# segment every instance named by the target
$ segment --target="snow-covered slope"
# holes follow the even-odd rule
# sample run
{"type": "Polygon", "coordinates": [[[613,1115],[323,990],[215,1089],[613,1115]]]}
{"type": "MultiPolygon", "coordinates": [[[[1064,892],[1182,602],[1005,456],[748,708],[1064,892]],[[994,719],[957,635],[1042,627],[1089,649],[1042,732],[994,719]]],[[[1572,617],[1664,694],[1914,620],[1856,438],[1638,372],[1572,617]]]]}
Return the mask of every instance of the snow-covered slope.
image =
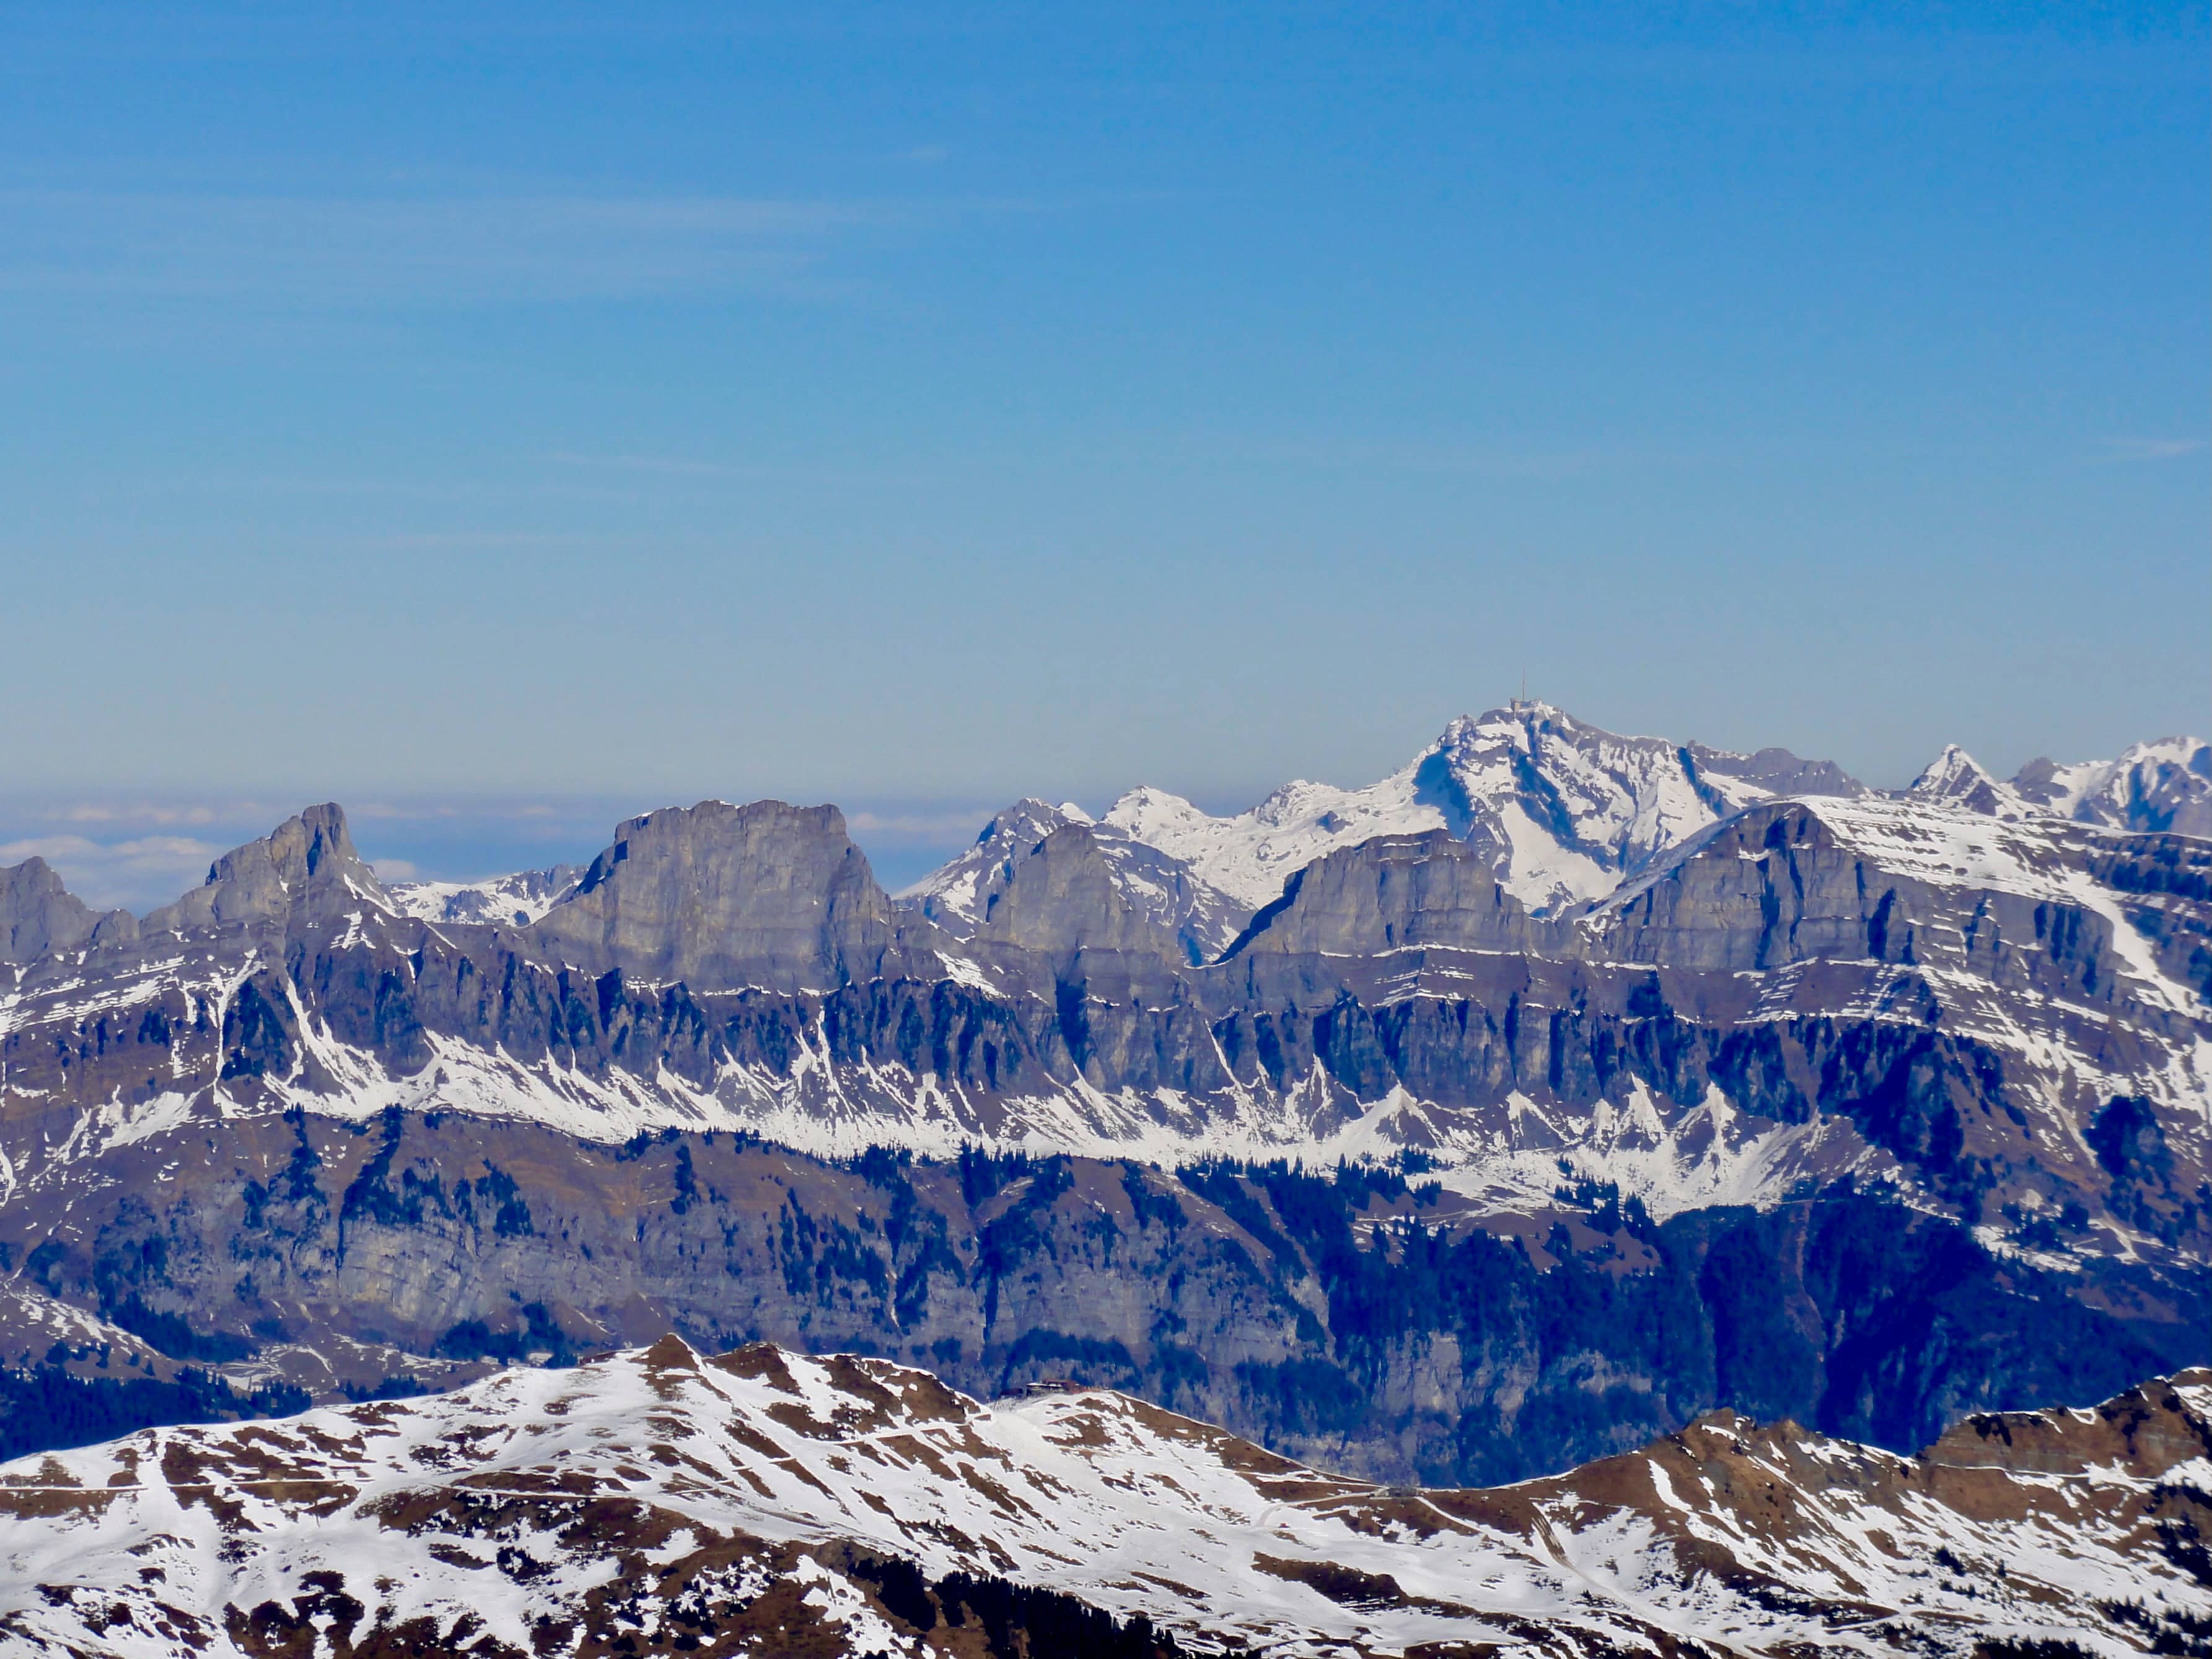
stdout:
{"type": "Polygon", "coordinates": [[[399,912],[433,921],[464,923],[496,923],[526,926],[538,920],[574,888],[580,872],[574,866],[562,863],[543,870],[520,872],[475,882],[402,881],[386,884],[385,890],[399,912]]]}
{"type": "Polygon", "coordinates": [[[130,1656],[344,1651],[600,1652],[1013,1655],[1014,1639],[975,1616],[982,1577],[1059,1591],[1127,1621],[1140,1615],[1200,1652],[1234,1644],[1273,1655],[1904,1652],[1965,1656],[1991,1640],[2094,1642],[2097,1652],[2132,1652],[2212,1620],[2212,1592],[2191,1569],[2212,1515],[2212,1374],[2152,1383],[2099,1409],[1971,1419],[1915,1460],[1718,1413],[1650,1447],[1556,1477],[1489,1491],[1387,1489],[1315,1472],[1209,1426],[1106,1390],[978,1404],[918,1371],[873,1358],[805,1358],[763,1344],[707,1360],[674,1337],[567,1370],[512,1370],[441,1398],[324,1411],[280,1422],[161,1431],[0,1468],[0,1638],[13,1654],[130,1656]]]}
{"type": "Polygon", "coordinates": [[[983,925],[1014,878],[1018,861],[1055,831],[1071,826],[1086,827],[1110,872],[1115,892],[1139,917],[1182,941],[1191,961],[1210,960],[1224,950],[1249,917],[1251,908],[1198,877],[1185,862],[1116,825],[1098,823],[1077,805],[1024,799],[994,817],[967,850],[895,897],[957,939],[969,939],[983,925]]]}
{"type": "Polygon", "coordinates": [[[2212,745],[2186,737],[2132,745],[2117,759],[2062,765],[2042,757],[2029,763],[2009,781],[2000,781],[1956,744],[1948,745],[1905,793],[1909,798],[1942,803],[2007,820],[2043,816],[2130,832],[2171,832],[2212,839],[2212,745]]]}
{"type": "Polygon", "coordinates": [[[1906,792],[1910,798],[1960,808],[1989,816],[2016,819],[2038,811],[2011,786],[1996,778],[1958,745],[1951,744],[1916,778],[1906,792]]]}
{"type": "Polygon", "coordinates": [[[2116,759],[2061,765],[2045,758],[2033,761],[2013,779],[2013,787],[2026,800],[2040,810],[2078,821],[2130,830],[2155,830],[2212,837],[2212,746],[2197,738],[2179,738],[2132,745],[2116,759]]]}
{"type": "Polygon", "coordinates": [[[1215,817],[1165,791],[1139,787],[1113,804],[1105,821],[1185,861],[1203,878],[1256,910],[1278,897],[1288,876],[1329,852],[1383,835],[1443,829],[1489,851],[1502,884],[1534,911],[1556,913],[1601,898],[1661,852],[1741,806],[1784,793],[1863,793],[1863,787],[1830,763],[1805,762],[1781,749],[1747,756],[1602,731],[1541,702],[1519,702],[1477,717],[1462,717],[1400,772],[1361,790],[1296,781],[1243,814],[1215,817]]]}

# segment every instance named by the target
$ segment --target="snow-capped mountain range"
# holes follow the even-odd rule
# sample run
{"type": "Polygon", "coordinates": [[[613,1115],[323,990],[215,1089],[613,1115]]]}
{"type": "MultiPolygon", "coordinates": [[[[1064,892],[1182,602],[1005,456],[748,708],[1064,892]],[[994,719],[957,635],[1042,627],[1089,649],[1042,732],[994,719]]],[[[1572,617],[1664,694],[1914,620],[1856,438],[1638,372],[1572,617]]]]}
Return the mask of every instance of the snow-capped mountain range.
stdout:
{"type": "Polygon", "coordinates": [[[807,1358],[763,1343],[708,1359],[674,1336],[563,1370],[511,1370],[441,1397],[331,1409],[276,1423],[164,1430],[0,1468],[0,1641],[27,1659],[435,1652],[875,1656],[1129,1655],[1240,1652],[1279,1656],[1888,1653],[1945,1656],[2194,1651],[2212,1620],[2201,1539],[2212,1525],[2212,1372],[2151,1382],[2094,1409],[1975,1416],[1912,1458],[1719,1412],[1650,1446],[1555,1477],[1489,1491],[1384,1487],[1328,1474],[1121,1393],[1075,1389],[981,1403],[915,1370],[868,1358],[807,1358]]]}
{"type": "Polygon", "coordinates": [[[204,1361],[332,1394],[456,1364],[687,1334],[874,1346],[988,1389],[1062,1361],[1376,1471],[1480,1468],[1498,1436],[1555,1458],[1616,1448],[1708,1404],[1759,1401],[1902,1446],[1955,1410],[2075,1397],[2203,1360],[2212,1167],[2212,840],[2084,814],[2190,818],[2201,744],[2068,773],[2057,811],[2014,811],[1958,756],[1917,791],[1877,794],[1816,763],[1613,738],[1534,706],[1455,725],[1395,781],[1229,819],[1022,805],[914,898],[886,895],[835,807],[707,801],[627,818],[586,869],[513,881],[459,888],[392,891],[358,853],[337,805],[316,805],[217,860],[203,885],[147,916],[93,911],[36,860],[0,872],[0,1274],[22,1279],[0,1320],[15,1364],[204,1361]],[[1649,1304],[1591,1341],[1628,1382],[1570,1410],[1586,1360],[1549,1349],[1594,1250],[1649,1304]],[[1793,1278],[1787,1327],[1744,1338],[1729,1286],[1793,1278]],[[1241,897],[1132,829],[1176,821],[1241,897]],[[1265,1197],[1259,1170],[1334,1170],[1348,1182],[1265,1197]],[[1385,1328],[1352,1291],[1370,1270],[1402,1301],[1385,1328]],[[1564,867],[1588,878],[1531,907],[1514,885],[1564,867]],[[1323,850],[1305,864],[1254,829],[1269,814],[1323,850]],[[1977,1345],[1993,1306],[2017,1326],[2001,1354],[1977,1345]],[[1743,1356],[1787,1352],[1786,1377],[1747,1379],[1743,1356]],[[1661,1326],[1698,1352],[1621,1352],[1661,1326]],[[1911,1398],[1885,1427],[1851,1401],[1911,1398]]]}
{"type": "Polygon", "coordinates": [[[2192,738],[2133,744],[2115,760],[2063,765],[2042,757],[2030,762],[2010,781],[2000,781],[1956,744],[1950,746],[1916,779],[1907,793],[1918,798],[1946,801],[1988,816],[2017,819],[2043,816],[2134,832],[2163,831],[2212,838],[2212,746],[2192,738]]]}
{"type": "MultiPolygon", "coordinates": [[[[1677,980],[1660,1000],[1714,1031],[1780,1018],[1918,1017],[2008,1053],[2003,1089],[2033,1089],[2008,1109],[2079,1119],[2122,1093],[2181,1110],[2202,1092],[2199,844],[2158,825],[2204,816],[2212,752],[2196,741],[2139,745],[2112,763],[2031,767],[2002,785],[1954,749],[1895,798],[1778,749],[1747,756],[1606,732],[1537,702],[1453,723],[1404,769],[1364,790],[1293,783],[1248,812],[1219,818],[1153,789],[1132,792],[1097,821],[1076,806],[1024,800],[991,820],[971,848],[895,902],[881,893],[835,809],[703,803],[631,819],[586,872],[563,866],[477,884],[383,884],[352,851],[341,811],[320,807],[220,861],[204,887],[143,920],[81,906],[37,860],[0,874],[9,1097],[70,1098],[105,1065],[40,1034],[150,999],[164,1004],[152,1071],[103,1081],[99,1115],[0,1165],[0,1179],[28,1180],[88,1137],[125,1145],[203,1097],[198,1068],[220,1063],[208,1102],[259,1092],[273,1103],[358,1115],[392,1105],[532,1117],[586,1135],[667,1125],[729,1126],[836,1156],[886,1142],[944,1154],[966,1140],[1102,1153],[1384,1156],[1413,1146],[1511,1203],[1540,1202],[1562,1155],[1625,1173],[1658,1212],[1846,1173],[1888,1176],[1897,1150],[1805,1107],[1809,1085],[1786,1072],[1739,1083],[1716,1055],[1692,1080],[1631,1067],[1596,1087],[1613,1109],[1601,1126],[1552,1060],[1481,1059],[1479,1084],[1425,1032],[1385,1033],[1373,1059],[1327,1054],[1343,1030],[1301,1012],[1346,999],[1379,1022],[1406,1000],[1458,1002],[1493,1024],[1534,999],[1598,1000],[1631,1025],[1644,969],[1773,975],[1752,1005],[1723,979],[1677,980]],[[732,1026],[702,1049],[664,1022],[589,1066],[554,1060],[580,1032],[615,1016],[615,997],[927,995],[942,981],[983,999],[1011,1028],[945,1049],[939,1005],[850,1051],[796,1002],[787,1036],[732,1026]],[[272,969],[312,948],[393,962],[372,996],[355,967],[317,982],[272,969]],[[268,1006],[271,1064],[228,1055],[240,997],[268,1006]],[[542,1024],[534,1007],[577,972],[601,976],[592,1005],[542,1024]],[[456,981],[400,1019],[394,999],[450,953],[456,981]],[[2115,995],[2130,1000],[2124,1045],[2081,1024],[2115,995]],[[2026,983],[2083,949],[2100,964],[2021,999],[2026,983]],[[1510,987],[1508,961],[1595,984],[1510,987]],[[1784,862],[1790,890],[1755,899],[1735,886],[1784,862]],[[2052,904],[2081,915],[2087,932],[2040,943],[2052,904]],[[1833,913],[1772,930],[1821,883],[1833,913]],[[2168,837],[2130,849],[2096,839],[2116,830],[2168,837]],[[2026,903],[1990,955],[1989,917],[2026,903]],[[1723,1096],[1735,1112],[1723,1133],[1706,1123],[1723,1096]],[[323,1004],[370,998],[342,1022],[323,1004]]],[[[1621,1064],[1606,1037],[1593,1057],[1609,1073],[1621,1064]]],[[[1517,1022],[1483,1041],[1517,1044],[1517,1022]]]]}
{"type": "MultiPolygon", "coordinates": [[[[1522,700],[1478,716],[1461,716],[1397,773],[1361,788],[1293,780],[1246,811],[1222,817],[1153,786],[1130,789],[1097,818],[1078,804],[1024,799],[991,817],[969,848],[895,896],[959,939],[985,926],[1015,860],[1058,829],[1080,824],[1092,836],[1124,902],[1178,939],[1194,962],[1217,957],[1295,872],[1331,851],[1380,836],[1441,830],[1486,852],[1502,884],[1535,915],[1564,915],[1601,901],[1668,849],[1747,805],[1785,795],[1877,793],[1834,765],[1771,747],[1750,755],[1606,732],[1543,702],[1522,700]]],[[[2212,746],[2192,738],[2133,744],[2116,759],[2065,765],[2039,757],[2008,782],[1989,773],[1957,745],[1948,746],[1905,792],[1996,817],[2052,817],[2128,830],[2165,830],[2212,838],[2212,746]]],[[[531,924],[574,888],[581,870],[562,865],[473,881],[392,881],[385,889],[398,911],[434,921],[531,924]]]]}
{"type": "Polygon", "coordinates": [[[1461,717],[1397,773],[1362,789],[1294,781],[1243,814],[1213,817],[1179,797],[1148,787],[1130,792],[1109,808],[1104,821],[1187,863],[1198,877],[1255,911],[1278,897],[1288,876],[1329,852],[1382,835],[1442,830],[1484,852],[1503,886],[1534,914],[1559,914],[1603,897],[1661,851],[1745,805],[1785,793],[1863,794],[1865,787],[1829,763],[1804,761],[1780,748],[1747,756],[1649,738],[1623,738],[1589,725],[1545,702],[1521,702],[1477,717],[1461,717]]]}
{"type": "MultiPolygon", "coordinates": [[[[1545,702],[1521,701],[1478,716],[1462,716],[1398,772],[1362,788],[1295,780],[1244,812],[1218,817],[1167,791],[1146,786],[1127,792],[1095,820],[1080,805],[1023,800],[992,818],[971,848],[897,896],[963,937],[982,922],[1013,857],[1066,824],[1087,825],[1114,865],[1126,899],[1198,951],[1218,954],[1252,915],[1279,897],[1290,876],[1331,852],[1382,836],[1442,830],[1482,853],[1504,888],[1535,915],[1566,915],[1601,901],[1670,849],[1750,805],[1786,796],[1862,797],[1876,793],[1835,766],[1774,747],[1747,755],[1603,731],[1545,702]]],[[[1996,817],[2050,817],[2121,830],[2212,836],[2212,746],[2192,738],[2133,745],[2116,760],[2065,766],[2038,758],[2008,783],[1995,779],[1956,745],[1947,748],[1905,793],[1996,817]]]]}

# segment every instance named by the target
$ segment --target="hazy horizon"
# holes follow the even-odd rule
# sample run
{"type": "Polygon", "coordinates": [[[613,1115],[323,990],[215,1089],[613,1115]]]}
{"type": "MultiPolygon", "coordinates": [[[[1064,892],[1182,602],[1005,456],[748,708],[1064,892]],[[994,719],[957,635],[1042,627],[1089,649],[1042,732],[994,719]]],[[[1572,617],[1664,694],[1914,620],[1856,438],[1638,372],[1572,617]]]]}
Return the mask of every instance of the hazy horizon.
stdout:
{"type": "MultiPolygon", "coordinates": [[[[470,880],[559,863],[585,864],[605,846],[618,822],[647,811],[710,799],[779,799],[839,806],[883,886],[896,892],[971,843],[990,816],[1025,795],[1074,803],[1096,814],[1139,783],[1168,788],[1213,813],[1241,812],[1295,777],[1358,787],[1374,781],[1412,760],[1427,738],[1362,775],[1321,776],[1313,771],[1288,772],[1261,786],[1232,790],[1181,786],[1160,777],[1135,777],[1119,786],[1069,792],[1033,788],[993,798],[896,798],[863,792],[842,799],[789,791],[709,789],[630,797],[604,791],[485,796],[395,796],[376,790],[214,797],[63,794],[0,798],[0,866],[43,856],[86,902],[143,912],[198,884],[213,858],[264,834],[305,806],[331,799],[345,808],[356,844],[385,880],[470,880]]],[[[1869,775],[1844,763],[1861,781],[1878,788],[1902,788],[1917,774],[1869,775]]],[[[2008,777],[2031,757],[1975,757],[1996,774],[2008,777]]],[[[2143,734],[2137,742],[2199,734],[2179,731],[2143,734]]],[[[1702,741],[1696,734],[1623,732],[1702,741]]],[[[2112,757],[2068,754],[2051,757],[2063,762],[2112,757]]],[[[1944,744],[1931,744],[1923,760],[1933,761],[1944,744]]]]}

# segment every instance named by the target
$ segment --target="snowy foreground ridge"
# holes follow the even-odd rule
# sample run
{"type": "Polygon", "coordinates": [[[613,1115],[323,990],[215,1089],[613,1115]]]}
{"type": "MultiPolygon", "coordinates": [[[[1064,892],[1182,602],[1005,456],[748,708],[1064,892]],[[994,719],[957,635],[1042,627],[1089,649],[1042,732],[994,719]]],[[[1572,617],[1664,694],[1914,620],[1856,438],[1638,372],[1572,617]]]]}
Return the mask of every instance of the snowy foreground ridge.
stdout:
{"type": "Polygon", "coordinates": [[[1306,1655],[1681,1653],[1971,1655],[1997,1638],[2075,1642],[2066,1652],[2128,1655],[2203,1632],[2212,1616],[2202,1543],[2212,1516],[2212,1372],[2149,1383],[2098,1408],[1971,1418],[1915,1459],[1717,1413],[1646,1449],[1554,1477],[1483,1492],[1379,1487],[1313,1471],[1199,1423],[1109,1391],[1072,1391],[982,1404],[889,1361],[804,1358],[762,1343],[710,1360],[673,1337],[564,1370],[509,1370],[447,1395],[216,1428],[165,1429],[0,1468],[0,1647],[27,1656],[380,1652],[913,1655],[991,1652],[973,1616],[956,1626],[959,1573],[1058,1591],[1126,1620],[1141,1615],[1191,1650],[1306,1655]]]}

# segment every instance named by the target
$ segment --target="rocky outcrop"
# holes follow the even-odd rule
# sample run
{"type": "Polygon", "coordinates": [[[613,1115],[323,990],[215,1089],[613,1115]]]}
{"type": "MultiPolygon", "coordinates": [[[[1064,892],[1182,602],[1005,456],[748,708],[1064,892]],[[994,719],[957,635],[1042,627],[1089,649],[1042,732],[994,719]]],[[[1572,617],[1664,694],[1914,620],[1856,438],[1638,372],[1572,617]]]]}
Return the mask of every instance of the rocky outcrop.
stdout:
{"type": "Polygon", "coordinates": [[[136,921],[125,911],[98,913],[67,891],[60,878],[42,858],[34,857],[12,866],[0,867],[0,963],[27,964],[48,954],[72,950],[92,942],[127,939],[136,933],[136,921]]]}
{"type": "Polygon", "coordinates": [[[148,934],[178,933],[208,928],[288,933],[360,913],[365,905],[384,912],[391,909],[380,883],[354,847],[343,809],[333,803],[307,808],[266,836],[225,854],[210,869],[206,882],[173,903],[149,913],[143,927],[148,934]]]}
{"type": "Polygon", "coordinates": [[[1498,881],[1492,862],[1482,851],[1440,830],[1422,835],[1383,836],[1329,854],[1294,875],[1281,898],[1261,911],[1227,953],[1298,953],[1347,957],[1376,957],[1421,945],[1504,953],[1560,954],[1571,948],[1572,929],[1534,920],[1498,881]]]}
{"type": "Polygon", "coordinates": [[[1055,829],[1031,844],[1011,852],[983,896],[973,939],[1054,956],[1085,949],[1132,951],[1170,961],[1186,959],[1182,939],[1161,921],[1128,902],[1119,872],[1108,859],[1092,825],[1070,823],[1055,829]]]}
{"type": "Polygon", "coordinates": [[[2065,828],[1985,823],[1978,811],[1928,813],[1900,801],[1785,802],[1751,809],[1686,847],[1650,879],[1626,889],[1586,924],[1609,957],[1709,972],[1747,973],[1816,962],[1879,963],[1966,973],[1991,994],[2033,990],[2088,1006],[2128,1005],[2140,1019],[2160,1024],[2170,1013],[2189,1018],[2212,981],[2174,987],[2151,963],[2128,887],[2151,885],[2160,868],[2181,911],[2192,906],[2204,848],[2182,839],[2107,843],[2065,828]]]}
{"type": "Polygon", "coordinates": [[[757,988],[787,993],[823,990],[876,977],[894,943],[895,924],[890,904],[836,807],[796,808],[775,800],[737,806],[709,800],[690,809],[667,809],[624,822],[574,888],[528,930],[532,945],[545,955],[658,985],[680,982],[699,989],[757,988]]]}
{"type": "Polygon", "coordinates": [[[1213,959],[1233,939],[1249,916],[1249,908],[1198,878],[1188,865],[1111,824],[1097,823],[1073,805],[1024,799],[994,817],[969,849],[898,897],[957,939],[977,936],[1036,941],[1030,948],[1061,951],[1087,946],[1146,951],[1191,965],[1213,959]],[[1079,902],[1040,900],[1041,888],[1073,880],[1070,860],[1082,864],[1084,891],[1079,902]],[[1015,895],[1012,885],[1056,832],[1079,831],[1038,869],[1029,870],[1025,890],[1015,895]],[[1119,942],[1104,945],[1109,933],[1119,942]],[[1001,913],[1011,898],[1015,909],[1001,913]]]}

